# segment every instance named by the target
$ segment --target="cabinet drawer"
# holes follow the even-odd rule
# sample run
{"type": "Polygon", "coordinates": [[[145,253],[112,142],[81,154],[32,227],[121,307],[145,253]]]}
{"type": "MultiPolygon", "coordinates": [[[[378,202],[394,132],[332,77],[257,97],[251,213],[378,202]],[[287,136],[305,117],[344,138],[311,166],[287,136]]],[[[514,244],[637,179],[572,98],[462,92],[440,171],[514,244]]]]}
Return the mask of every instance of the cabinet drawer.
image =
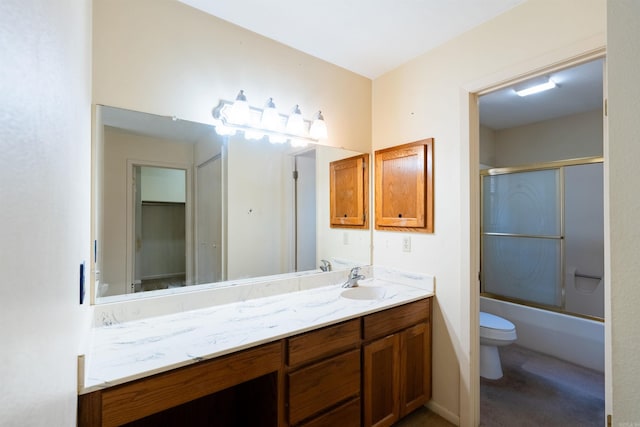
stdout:
{"type": "Polygon", "coordinates": [[[419,323],[428,319],[430,314],[430,299],[428,298],[370,315],[364,317],[364,339],[369,340],[384,336],[419,323]]]}
{"type": "Polygon", "coordinates": [[[288,375],[289,391],[288,401],[289,405],[289,422],[292,426],[317,413],[353,396],[358,396],[360,391],[360,350],[357,349],[293,372],[288,375]]]}
{"type": "Polygon", "coordinates": [[[361,427],[361,415],[360,398],[355,399],[350,401],[337,407],[329,412],[302,424],[301,427],[333,427],[337,426],[344,427],[361,427]]]}
{"type": "Polygon", "coordinates": [[[289,366],[296,366],[300,365],[345,351],[351,348],[357,348],[360,343],[360,319],[356,319],[342,323],[293,337],[288,339],[287,353],[288,357],[287,362],[289,366]]]}

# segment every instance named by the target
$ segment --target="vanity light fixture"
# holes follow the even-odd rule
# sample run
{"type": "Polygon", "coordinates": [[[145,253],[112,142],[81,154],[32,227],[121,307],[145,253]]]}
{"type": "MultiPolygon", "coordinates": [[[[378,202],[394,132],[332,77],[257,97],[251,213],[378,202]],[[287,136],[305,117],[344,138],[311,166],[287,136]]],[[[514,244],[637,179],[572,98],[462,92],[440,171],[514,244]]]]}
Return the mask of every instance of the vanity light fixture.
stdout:
{"type": "Polygon", "coordinates": [[[547,79],[542,83],[536,85],[521,89],[516,89],[515,91],[517,95],[523,97],[544,91],[557,87],[556,83],[552,79],[547,79]]]}
{"type": "Polygon", "coordinates": [[[263,109],[250,106],[242,89],[238,94],[234,102],[220,100],[219,104],[212,110],[216,132],[220,135],[234,135],[240,130],[247,139],[262,139],[266,135],[271,143],[284,143],[289,141],[292,146],[298,147],[327,138],[327,129],[321,111],[316,114],[313,121],[304,120],[299,105],[295,106],[289,116],[278,113],[273,98],[269,98],[263,109]]]}

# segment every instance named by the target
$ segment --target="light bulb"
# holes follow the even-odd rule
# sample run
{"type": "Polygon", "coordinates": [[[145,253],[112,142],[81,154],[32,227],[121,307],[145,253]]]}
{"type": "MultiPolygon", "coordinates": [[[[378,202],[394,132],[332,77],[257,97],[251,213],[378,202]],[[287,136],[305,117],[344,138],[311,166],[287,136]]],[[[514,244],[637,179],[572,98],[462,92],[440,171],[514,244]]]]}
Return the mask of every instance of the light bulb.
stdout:
{"type": "Polygon", "coordinates": [[[298,105],[296,105],[293,112],[289,117],[287,123],[287,132],[294,135],[302,135],[304,132],[304,120],[301,112],[298,105]]]}
{"type": "Polygon", "coordinates": [[[278,130],[280,123],[280,118],[272,98],[270,98],[266,106],[262,113],[261,125],[264,129],[273,130],[278,130]]]}
{"type": "Polygon", "coordinates": [[[228,117],[230,122],[241,125],[245,124],[249,122],[250,114],[250,108],[243,90],[240,90],[232,106],[228,117]]]}
{"type": "Polygon", "coordinates": [[[327,129],[326,124],[322,115],[321,111],[319,111],[316,116],[311,126],[310,130],[310,134],[311,138],[316,139],[326,139],[328,135],[327,134],[327,129]]]}

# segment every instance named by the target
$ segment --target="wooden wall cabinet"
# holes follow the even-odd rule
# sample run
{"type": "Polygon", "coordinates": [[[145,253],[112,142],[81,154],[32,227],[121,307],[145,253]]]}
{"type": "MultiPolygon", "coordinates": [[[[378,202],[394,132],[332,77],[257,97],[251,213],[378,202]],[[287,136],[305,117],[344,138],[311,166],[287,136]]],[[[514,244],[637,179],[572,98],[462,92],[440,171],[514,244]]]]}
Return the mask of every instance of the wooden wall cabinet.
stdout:
{"type": "Polygon", "coordinates": [[[434,229],[433,208],[433,150],[434,140],[432,138],[375,151],[375,194],[376,230],[388,230],[433,233],[434,229]]]}
{"type": "Polygon", "coordinates": [[[331,162],[330,167],[330,226],[334,228],[353,228],[366,229],[369,225],[368,213],[369,205],[369,154],[363,154],[356,156],[331,162]]]}
{"type": "Polygon", "coordinates": [[[431,398],[431,367],[430,300],[423,300],[417,302],[364,317],[364,339],[374,339],[363,346],[363,418],[365,427],[381,427],[390,426],[406,415],[423,405],[431,398]]]}

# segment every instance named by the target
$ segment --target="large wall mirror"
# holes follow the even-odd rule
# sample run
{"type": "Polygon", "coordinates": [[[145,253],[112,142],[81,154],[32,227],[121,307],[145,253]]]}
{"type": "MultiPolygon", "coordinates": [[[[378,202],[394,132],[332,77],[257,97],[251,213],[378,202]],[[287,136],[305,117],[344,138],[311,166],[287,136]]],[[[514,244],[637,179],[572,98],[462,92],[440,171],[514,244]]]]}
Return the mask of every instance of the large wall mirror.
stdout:
{"type": "Polygon", "coordinates": [[[329,162],[360,154],[353,151],[318,145],[292,147],[288,144],[272,144],[265,140],[248,140],[241,136],[218,136],[213,126],[107,106],[96,106],[93,176],[94,182],[94,207],[95,303],[109,302],[133,295],[140,297],[166,291],[193,290],[192,286],[214,283],[227,286],[244,279],[298,272],[319,271],[323,259],[331,261],[334,269],[357,264],[371,264],[371,230],[331,229],[329,222],[329,162]]]}

